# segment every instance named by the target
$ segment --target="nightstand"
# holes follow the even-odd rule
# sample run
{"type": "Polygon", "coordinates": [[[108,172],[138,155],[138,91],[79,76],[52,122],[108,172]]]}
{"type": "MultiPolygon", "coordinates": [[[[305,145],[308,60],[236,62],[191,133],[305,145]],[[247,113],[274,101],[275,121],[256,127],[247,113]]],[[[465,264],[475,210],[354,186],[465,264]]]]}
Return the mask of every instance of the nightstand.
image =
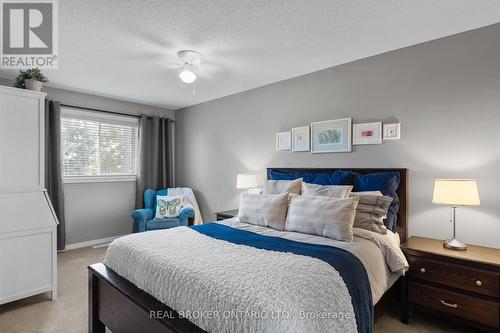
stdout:
{"type": "Polygon", "coordinates": [[[228,219],[233,217],[238,216],[239,209],[236,209],[232,210],[223,211],[219,212],[216,212],[216,220],[218,221],[228,219]]]}
{"type": "Polygon", "coordinates": [[[418,307],[483,330],[495,332],[500,332],[500,250],[491,248],[469,245],[466,251],[449,250],[443,247],[443,241],[418,237],[410,237],[401,248],[407,258],[410,268],[403,280],[403,308],[402,321],[408,323],[410,306],[418,307]]]}

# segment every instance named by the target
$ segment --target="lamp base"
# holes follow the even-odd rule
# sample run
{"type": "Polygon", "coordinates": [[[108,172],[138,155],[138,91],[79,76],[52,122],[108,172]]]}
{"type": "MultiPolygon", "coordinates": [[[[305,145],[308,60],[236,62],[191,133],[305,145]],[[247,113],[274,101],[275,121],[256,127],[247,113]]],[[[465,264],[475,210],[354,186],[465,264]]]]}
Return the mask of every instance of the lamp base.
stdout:
{"type": "Polygon", "coordinates": [[[444,241],[443,243],[443,247],[454,250],[459,250],[463,251],[467,249],[467,248],[466,244],[454,238],[453,239],[444,241]]]}

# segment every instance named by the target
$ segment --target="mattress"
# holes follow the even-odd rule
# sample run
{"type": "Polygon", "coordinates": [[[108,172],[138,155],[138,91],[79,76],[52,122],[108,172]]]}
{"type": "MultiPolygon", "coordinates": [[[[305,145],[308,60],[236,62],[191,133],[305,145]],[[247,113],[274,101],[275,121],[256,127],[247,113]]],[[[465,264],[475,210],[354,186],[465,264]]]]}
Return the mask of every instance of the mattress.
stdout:
{"type": "Polygon", "coordinates": [[[323,237],[292,232],[283,232],[239,222],[236,218],[215,223],[196,226],[192,228],[182,227],[131,235],[115,240],[110,244],[104,263],[110,268],[140,288],[178,312],[191,314],[208,310],[209,316],[183,316],[208,332],[301,332],[305,331],[324,332],[372,332],[373,306],[407,268],[407,263],[399,248],[399,239],[396,234],[381,235],[361,229],[354,231],[355,237],[353,242],[342,242],[323,237]],[[302,312],[314,314],[303,318],[302,312]],[[325,320],[321,315],[334,315],[325,320]],[[281,316],[285,308],[289,316],[281,316]],[[226,317],[226,313],[235,315],[226,317]]]}
{"type": "Polygon", "coordinates": [[[409,266],[404,255],[399,247],[400,242],[399,235],[390,231],[384,235],[358,228],[354,228],[354,238],[352,242],[339,241],[325,237],[294,232],[280,231],[270,228],[239,222],[238,217],[232,218],[216,222],[239,229],[253,232],[264,235],[278,237],[305,243],[331,246],[343,249],[353,254],[361,261],[367,272],[371,288],[373,304],[377,303],[388,289],[394,284],[397,279],[405,273],[409,266]]]}

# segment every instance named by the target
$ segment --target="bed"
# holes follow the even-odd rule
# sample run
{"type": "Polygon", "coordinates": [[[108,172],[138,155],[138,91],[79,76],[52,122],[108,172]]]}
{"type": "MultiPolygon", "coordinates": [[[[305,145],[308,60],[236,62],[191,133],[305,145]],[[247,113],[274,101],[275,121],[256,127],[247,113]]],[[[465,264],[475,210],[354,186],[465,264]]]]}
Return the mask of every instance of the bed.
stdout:
{"type": "MultiPolygon", "coordinates": [[[[104,332],[106,327],[115,332],[201,332],[205,329],[212,331],[285,331],[292,328],[296,331],[311,330],[351,330],[370,333],[373,321],[382,311],[386,303],[388,291],[400,275],[388,270],[387,256],[384,252],[384,240],[362,230],[355,232],[355,242],[334,241],[323,237],[273,230],[239,222],[237,218],[191,228],[176,228],[165,234],[158,232],[133,236],[111,245],[104,263],[89,266],[89,332],[104,332]],[[342,319],[342,327],[328,326],[334,321],[300,317],[299,321],[286,316],[302,307],[317,315],[324,304],[333,301],[338,302],[336,315],[340,313],[355,313],[354,319],[342,319]],[[257,320],[239,315],[250,305],[255,306],[255,315],[272,313],[276,317],[257,320]],[[209,308],[217,303],[217,311],[194,314],[184,311],[176,312],[171,308],[209,308]],[[274,288],[273,278],[265,277],[267,272],[287,272],[276,276],[286,288],[274,288]],[[342,293],[351,296],[350,302],[343,301],[342,293]],[[223,313],[224,320],[208,318],[223,313]],[[176,265],[184,265],[184,271],[179,272],[176,265]],[[329,284],[338,285],[334,288],[324,288],[329,284]],[[184,282],[182,286],[174,284],[179,280],[184,282]],[[277,309],[288,310],[275,313],[277,309]],[[284,295],[283,289],[290,291],[284,295]]],[[[400,202],[395,229],[399,242],[406,240],[407,228],[407,169],[304,169],[270,168],[267,172],[273,171],[286,173],[303,172],[321,173],[346,170],[366,175],[386,171],[399,172],[400,180],[397,192],[400,202]]]]}

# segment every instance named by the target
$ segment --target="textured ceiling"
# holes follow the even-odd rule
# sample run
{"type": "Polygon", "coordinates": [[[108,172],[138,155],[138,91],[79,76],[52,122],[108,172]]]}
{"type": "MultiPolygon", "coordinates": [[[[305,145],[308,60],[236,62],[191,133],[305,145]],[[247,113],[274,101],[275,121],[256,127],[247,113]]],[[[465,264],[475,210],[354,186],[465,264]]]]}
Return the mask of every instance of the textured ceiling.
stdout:
{"type": "MultiPolygon", "coordinates": [[[[496,0],[355,0],[241,0],[237,1],[209,0],[145,1],[103,0],[59,0],[59,69],[46,71],[51,86],[175,109],[217,98],[373,55],[495,23],[500,21],[500,1],[496,0]],[[194,49],[201,53],[203,63],[194,96],[190,87],[181,88],[176,69],[176,52],[182,49],[194,49]]],[[[15,77],[15,71],[0,70],[0,76],[10,78],[15,77]]]]}

